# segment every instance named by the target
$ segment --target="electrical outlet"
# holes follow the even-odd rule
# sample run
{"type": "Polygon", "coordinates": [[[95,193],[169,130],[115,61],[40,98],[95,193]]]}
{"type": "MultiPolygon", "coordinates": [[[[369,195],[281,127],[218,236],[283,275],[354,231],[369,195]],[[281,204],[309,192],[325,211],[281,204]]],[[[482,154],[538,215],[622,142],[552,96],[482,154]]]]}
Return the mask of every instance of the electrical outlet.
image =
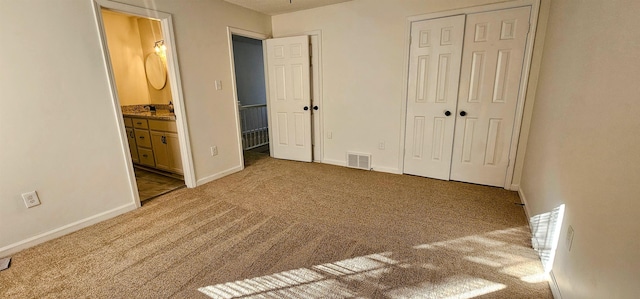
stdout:
{"type": "Polygon", "coordinates": [[[385,148],[385,142],[383,141],[379,143],[378,148],[380,150],[384,150],[385,148]]]}
{"type": "Polygon", "coordinates": [[[328,132],[327,133],[327,139],[332,139],[332,132],[330,131],[328,132]]]}
{"type": "Polygon", "coordinates": [[[217,146],[214,146],[210,147],[210,150],[211,156],[215,156],[218,155],[218,151],[217,146]]]}
{"type": "Polygon", "coordinates": [[[27,208],[30,208],[38,205],[41,203],[37,195],[36,191],[30,191],[32,192],[23,193],[22,196],[23,199],[27,208]]]}
{"type": "Polygon", "coordinates": [[[221,80],[215,80],[215,88],[216,90],[220,90],[222,89],[221,80]]]}
{"type": "Polygon", "coordinates": [[[568,249],[568,251],[571,251],[572,244],[574,236],[574,230],[572,226],[570,225],[568,228],[566,239],[566,245],[568,249]]]}

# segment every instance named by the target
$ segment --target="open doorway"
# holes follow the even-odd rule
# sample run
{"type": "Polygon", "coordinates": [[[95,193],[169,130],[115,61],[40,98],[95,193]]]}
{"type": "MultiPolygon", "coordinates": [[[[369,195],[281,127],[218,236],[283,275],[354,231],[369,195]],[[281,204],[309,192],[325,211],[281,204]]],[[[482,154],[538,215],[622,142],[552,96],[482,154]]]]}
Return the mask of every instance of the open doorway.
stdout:
{"type": "Polygon", "coordinates": [[[235,81],[241,132],[241,139],[245,166],[249,165],[257,159],[269,155],[269,127],[267,107],[263,47],[261,40],[234,34],[232,34],[232,41],[233,59],[235,74],[235,81]]]}
{"type": "MultiPolygon", "coordinates": [[[[253,152],[258,152],[266,156],[281,158],[274,154],[274,142],[268,140],[274,138],[274,122],[278,123],[281,120],[274,120],[274,111],[277,112],[270,101],[269,92],[277,90],[267,84],[270,74],[266,69],[269,60],[266,55],[270,52],[265,49],[271,40],[265,35],[228,26],[228,31],[231,60],[231,66],[233,77],[234,94],[238,102],[237,116],[238,142],[240,149],[240,153],[244,159],[245,167],[251,164],[247,156],[253,156],[253,152]],[[238,81],[243,79],[238,75],[242,70],[238,71],[247,61],[252,61],[247,68],[251,70],[249,80],[253,80],[264,84],[264,91],[265,97],[264,104],[260,103],[260,111],[249,102],[249,107],[240,100],[244,91],[238,81]],[[243,41],[253,43],[258,50],[258,42],[262,41],[262,62],[257,59],[247,59],[235,58],[240,55],[238,48],[244,46],[243,41]],[[248,118],[258,118],[253,122],[261,125],[246,124],[248,118]],[[253,108],[253,115],[248,115],[247,108],[253,108]],[[268,142],[268,147],[259,144],[264,141],[268,142]],[[252,143],[252,136],[258,144],[252,143]],[[256,135],[255,131],[263,131],[256,135]]],[[[308,44],[309,58],[309,79],[310,101],[304,111],[311,112],[310,121],[303,126],[311,129],[310,157],[309,161],[323,162],[323,151],[322,82],[321,31],[311,31],[298,34],[307,37],[303,44],[308,44]]],[[[306,82],[306,79],[298,82],[306,82]]]]}
{"type": "Polygon", "coordinates": [[[119,106],[126,132],[129,152],[133,166],[139,198],[142,202],[181,188],[185,187],[184,172],[175,114],[172,86],[167,77],[167,47],[164,40],[160,21],[101,8],[110,64],[116,87],[119,106]]]}

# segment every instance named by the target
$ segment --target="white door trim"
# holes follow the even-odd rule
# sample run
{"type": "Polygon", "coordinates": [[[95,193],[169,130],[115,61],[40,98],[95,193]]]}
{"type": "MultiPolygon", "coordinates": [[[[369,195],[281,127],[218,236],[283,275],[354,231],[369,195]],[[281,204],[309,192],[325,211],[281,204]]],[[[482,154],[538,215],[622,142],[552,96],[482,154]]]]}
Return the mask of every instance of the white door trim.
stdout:
{"type": "Polygon", "coordinates": [[[524,112],[524,102],[528,85],[536,30],[540,5],[540,0],[518,0],[509,2],[471,7],[419,15],[407,18],[405,26],[405,42],[403,86],[401,106],[401,123],[399,148],[398,167],[403,174],[404,172],[405,134],[405,128],[407,112],[409,65],[411,25],[413,22],[465,14],[476,13],[527,6],[531,6],[530,23],[529,33],[525,47],[522,75],[520,81],[520,88],[517,100],[513,132],[511,137],[509,159],[510,162],[506,172],[504,188],[511,190],[517,190],[517,186],[512,186],[512,182],[514,175],[516,155],[519,151],[523,156],[526,149],[519,149],[518,145],[524,112]]]}
{"type": "MultiPolygon", "coordinates": [[[[323,72],[322,65],[323,67],[322,56],[322,30],[313,30],[278,36],[274,36],[274,38],[295,36],[306,35],[310,37],[313,36],[317,36],[317,51],[312,52],[312,56],[318,59],[318,65],[313,67],[312,76],[317,76],[318,82],[317,86],[313,84],[312,95],[317,93],[318,97],[313,99],[313,105],[318,105],[319,109],[318,111],[314,111],[314,117],[319,117],[319,127],[317,128],[313,127],[312,134],[312,139],[315,139],[316,136],[320,136],[319,150],[320,154],[319,157],[313,156],[313,162],[324,163],[324,120],[323,89],[323,78],[322,74],[323,72]]],[[[265,61],[265,67],[266,65],[266,59],[265,61]]]]}
{"type": "Polygon", "coordinates": [[[113,102],[113,107],[121,137],[122,150],[125,157],[133,197],[137,206],[141,207],[133,166],[128,147],[128,143],[119,101],[116,89],[114,76],[108,49],[101,9],[104,8],[128,14],[161,21],[164,41],[167,46],[167,64],[169,80],[171,85],[171,92],[175,110],[177,130],[180,146],[185,183],[190,188],[196,187],[196,181],[187,123],[181,81],[174,37],[172,16],[167,13],[145,8],[129,5],[107,0],[95,0],[92,2],[94,9],[94,15],[99,33],[99,37],[102,47],[102,53],[105,64],[113,102]]]}
{"type": "MultiPolygon", "coordinates": [[[[234,104],[235,102],[235,110],[234,110],[236,122],[238,148],[241,165],[240,170],[244,170],[244,154],[241,135],[242,133],[240,114],[238,104],[237,86],[235,68],[232,36],[235,35],[241,36],[258,40],[264,40],[269,38],[269,35],[265,34],[228,26],[227,28],[228,42],[228,46],[230,61],[231,74],[232,74],[231,82],[234,104]]],[[[265,87],[266,96],[268,97],[268,85],[266,83],[266,76],[265,79],[265,87]]],[[[271,127],[270,117],[267,117],[269,129],[271,127]]],[[[263,57],[265,57],[265,48],[263,44],[263,57]]],[[[267,115],[269,115],[268,104],[268,98],[267,99],[267,115]]],[[[271,148],[271,142],[269,142],[270,150],[271,148]]],[[[265,65],[265,73],[266,71],[266,63],[265,65]]]]}

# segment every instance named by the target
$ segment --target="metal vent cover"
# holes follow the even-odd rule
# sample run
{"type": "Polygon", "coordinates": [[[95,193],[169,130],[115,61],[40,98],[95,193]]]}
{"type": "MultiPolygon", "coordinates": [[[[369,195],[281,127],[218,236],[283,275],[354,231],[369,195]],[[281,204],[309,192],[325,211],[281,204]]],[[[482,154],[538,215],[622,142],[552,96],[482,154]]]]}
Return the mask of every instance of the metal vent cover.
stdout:
{"type": "Polygon", "coordinates": [[[366,154],[351,152],[347,152],[347,167],[355,168],[360,169],[367,170],[371,170],[371,154],[366,154]]]}

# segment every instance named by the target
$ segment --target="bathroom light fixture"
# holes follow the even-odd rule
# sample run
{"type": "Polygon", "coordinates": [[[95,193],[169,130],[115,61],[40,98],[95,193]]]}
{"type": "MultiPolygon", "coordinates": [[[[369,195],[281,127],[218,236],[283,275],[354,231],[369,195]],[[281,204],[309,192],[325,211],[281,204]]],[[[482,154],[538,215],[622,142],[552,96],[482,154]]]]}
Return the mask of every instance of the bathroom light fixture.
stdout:
{"type": "Polygon", "coordinates": [[[166,46],[164,42],[164,40],[159,40],[154,43],[154,48],[156,53],[164,53],[166,50],[166,46]]]}

